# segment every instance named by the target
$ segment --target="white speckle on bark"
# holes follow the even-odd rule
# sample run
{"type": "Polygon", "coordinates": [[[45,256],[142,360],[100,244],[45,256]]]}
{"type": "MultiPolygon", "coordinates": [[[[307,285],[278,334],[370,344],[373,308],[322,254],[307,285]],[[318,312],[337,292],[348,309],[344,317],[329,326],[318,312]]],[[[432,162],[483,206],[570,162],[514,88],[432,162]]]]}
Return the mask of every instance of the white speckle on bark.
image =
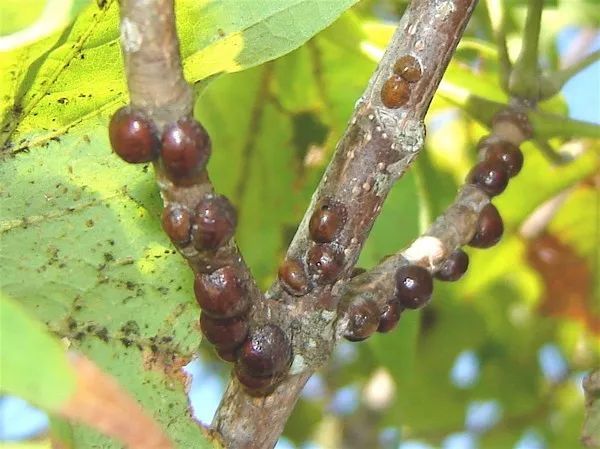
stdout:
{"type": "Polygon", "coordinates": [[[136,23],[130,20],[127,17],[122,20],[121,25],[121,40],[124,51],[130,53],[137,52],[141,48],[142,42],[142,35],[136,23]]]}
{"type": "Polygon", "coordinates": [[[438,20],[445,20],[454,12],[456,8],[452,0],[444,0],[436,3],[436,9],[435,18],[438,20]]]}
{"type": "Polygon", "coordinates": [[[301,373],[307,369],[307,365],[303,356],[297,354],[294,358],[290,368],[289,370],[289,374],[292,375],[300,374],[301,373]]]}

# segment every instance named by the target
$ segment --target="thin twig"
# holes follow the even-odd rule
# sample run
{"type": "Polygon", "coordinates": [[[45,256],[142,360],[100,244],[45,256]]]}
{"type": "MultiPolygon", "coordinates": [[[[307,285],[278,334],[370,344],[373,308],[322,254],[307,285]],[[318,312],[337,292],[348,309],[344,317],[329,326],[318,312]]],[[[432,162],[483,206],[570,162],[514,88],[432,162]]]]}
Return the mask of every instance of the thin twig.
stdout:
{"type": "Polygon", "coordinates": [[[573,64],[563,69],[545,76],[541,87],[541,99],[547,99],[557,94],[570,79],[591,65],[600,60],[600,50],[596,50],[573,64]]]}
{"type": "MultiPolygon", "coordinates": [[[[423,235],[417,239],[407,248],[385,259],[370,270],[353,278],[348,287],[343,298],[343,302],[353,302],[361,299],[373,301],[378,305],[380,310],[393,298],[396,286],[394,278],[395,274],[400,267],[410,264],[417,264],[435,271],[444,260],[456,249],[468,243],[475,232],[477,220],[483,207],[489,203],[489,198],[482,190],[470,185],[465,185],[459,192],[456,200],[430,227],[423,235]]],[[[337,324],[336,333],[341,336],[345,334],[350,316],[341,316],[337,324]]],[[[347,306],[341,309],[348,310],[347,306]]]]}
{"type": "MultiPolygon", "coordinates": [[[[382,312],[386,304],[394,298],[396,287],[395,276],[399,268],[406,265],[419,265],[433,272],[437,271],[442,263],[457,249],[469,243],[475,233],[481,211],[490,201],[487,194],[474,185],[466,184],[459,190],[456,200],[433,223],[425,233],[414,241],[409,247],[386,258],[370,270],[353,278],[348,285],[343,298],[344,304],[340,309],[346,312],[338,320],[336,330],[338,336],[345,335],[352,318],[349,313],[350,308],[345,305],[357,301],[373,301],[382,312]]],[[[511,122],[509,125],[493,126],[492,135],[505,141],[509,141],[518,146],[531,136],[511,122]]]]}
{"type": "Polygon", "coordinates": [[[538,54],[540,29],[544,0],[529,0],[528,5],[526,22],[523,31],[523,45],[520,53],[513,67],[509,83],[509,89],[512,96],[535,103],[539,100],[540,92],[540,84],[538,54]]]}

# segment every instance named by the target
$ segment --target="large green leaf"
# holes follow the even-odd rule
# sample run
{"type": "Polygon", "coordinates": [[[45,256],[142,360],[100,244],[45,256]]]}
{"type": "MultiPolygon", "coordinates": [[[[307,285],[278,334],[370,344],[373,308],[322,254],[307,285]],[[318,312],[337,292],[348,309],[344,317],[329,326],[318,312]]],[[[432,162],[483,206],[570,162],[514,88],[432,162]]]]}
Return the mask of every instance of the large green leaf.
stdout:
{"type": "MultiPolygon", "coordinates": [[[[0,209],[2,213],[0,228],[3,263],[0,269],[3,291],[19,302],[58,335],[90,356],[101,368],[115,376],[168,430],[172,438],[184,447],[191,441],[201,445],[202,438],[199,426],[190,418],[186,396],[179,369],[192,355],[200,339],[195,323],[199,313],[191,291],[191,272],[171,247],[158,224],[160,201],[153,179],[146,167],[128,166],[109,152],[104,119],[82,131],[74,131],[42,148],[20,153],[3,161],[0,167],[0,209]]],[[[89,429],[79,429],[74,438],[82,447],[88,447],[89,429]]]]}
{"type": "MultiPolygon", "coordinates": [[[[35,146],[61,135],[74,125],[90,121],[100,111],[110,111],[127,98],[118,40],[118,3],[110,0],[101,8],[94,4],[85,9],[73,24],[59,36],[54,35],[39,43],[35,47],[51,42],[42,54],[35,53],[35,63],[29,67],[31,47],[25,47],[3,55],[0,95],[0,114],[2,121],[0,144],[18,150],[35,146]]],[[[331,23],[357,0],[320,1],[315,0],[240,1],[183,0],[176,2],[177,23],[186,78],[193,83],[218,73],[239,71],[278,57],[301,45],[313,35],[331,23]]]]}

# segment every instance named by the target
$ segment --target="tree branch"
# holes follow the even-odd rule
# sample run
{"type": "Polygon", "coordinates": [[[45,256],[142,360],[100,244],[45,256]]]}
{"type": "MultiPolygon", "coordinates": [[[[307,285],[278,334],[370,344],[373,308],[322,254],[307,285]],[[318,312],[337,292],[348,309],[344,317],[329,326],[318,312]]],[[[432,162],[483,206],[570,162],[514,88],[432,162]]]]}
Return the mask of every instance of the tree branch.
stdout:
{"type": "MultiPolygon", "coordinates": [[[[131,104],[134,108],[142,110],[155,124],[160,132],[167,125],[191,114],[193,106],[192,90],[183,77],[178,41],[176,33],[173,0],[121,0],[121,40],[131,104]]],[[[248,268],[245,264],[233,240],[215,252],[199,251],[191,244],[178,249],[196,273],[212,272],[216,268],[224,266],[234,267],[250,298],[257,302],[261,300],[262,296],[248,268]]],[[[214,194],[214,190],[205,170],[197,183],[184,186],[177,185],[169,180],[161,163],[155,161],[154,166],[157,181],[165,207],[174,204],[191,212],[202,199],[214,194]]]]}
{"type": "MultiPolygon", "coordinates": [[[[395,296],[396,286],[395,276],[399,269],[406,265],[417,265],[427,268],[433,273],[437,272],[442,264],[454,251],[470,242],[475,234],[482,209],[490,203],[489,195],[474,185],[466,183],[459,191],[455,202],[439,217],[435,221],[423,235],[415,240],[409,247],[386,258],[372,269],[353,278],[344,292],[342,310],[346,312],[337,321],[336,335],[341,336],[347,335],[352,318],[349,304],[358,301],[369,301],[375,303],[381,314],[395,296]]],[[[531,138],[526,117],[521,121],[517,119],[519,111],[502,111],[494,117],[491,136],[501,141],[507,141],[518,147],[522,142],[531,138]]]]}
{"type": "Polygon", "coordinates": [[[300,225],[287,253],[286,260],[295,262],[298,268],[295,279],[302,288],[294,294],[280,280],[274,284],[266,295],[269,299],[251,311],[254,325],[266,322],[275,323],[291,335],[294,356],[290,374],[269,396],[262,398],[247,396],[234,379],[229,385],[213,422],[230,448],[272,448],[276,442],[304,384],[311,374],[328,359],[336,339],[333,327],[338,302],[365,240],[393,183],[406,171],[422,147],[424,139],[423,118],[475,5],[476,0],[452,0],[436,2],[415,0],[407,9],[389,46],[356,107],[346,131],[300,225]],[[382,101],[381,92],[393,72],[394,65],[399,58],[408,55],[415,57],[422,72],[420,78],[410,83],[404,105],[397,108],[387,108],[382,101]],[[311,218],[324,202],[341,205],[342,225],[330,243],[316,244],[309,228],[311,218]],[[315,268],[314,256],[317,251],[332,251],[333,258],[319,258],[315,268]],[[325,265],[333,270],[324,271],[325,265]],[[328,266],[332,259],[335,266],[328,266]]]}
{"type": "MultiPolygon", "coordinates": [[[[455,201],[430,227],[423,235],[417,239],[407,248],[385,259],[370,270],[353,278],[348,287],[343,298],[344,303],[349,303],[363,299],[375,302],[381,311],[393,296],[396,288],[394,276],[400,267],[411,264],[421,265],[435,272],[439,266],[453,251],[469,242],[475,233],[476,225],[481,211],[489,202],[489,197],[478,188],[471,185],[465,185],[459,192],[455,201]]],[[[336,329],[336,334],[342,337],[345,333],[351,317],[347,314],[339,318],[336,329]]]]}

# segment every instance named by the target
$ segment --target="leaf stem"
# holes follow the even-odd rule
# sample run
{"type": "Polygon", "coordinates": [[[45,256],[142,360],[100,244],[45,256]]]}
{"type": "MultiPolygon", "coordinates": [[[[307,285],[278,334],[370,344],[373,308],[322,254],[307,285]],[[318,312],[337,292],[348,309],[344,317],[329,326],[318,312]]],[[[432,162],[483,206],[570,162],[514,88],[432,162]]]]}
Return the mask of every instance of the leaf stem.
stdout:
{"type": "Polygon", "coordinates": [[[589,66],[600,60],[600,50],[596,50],[580,60],[566,68],[545,76],[542,83],[540,95],[542,99],[547,99],[557,94],[570,79],[589,66]]]}
{"type": "MultiPolygon", "coordinates": [[[[586,138],[600,138],[600,125],[528,108],[523,111],[527,116],[534,130],[536,139],[565,138],[579,137],[586,138]]],[[[509,107],[508,105],[483,98],[473,94],[448,82],[443,82],[437,92],[440,96],[464,110],[475,120],[485,126],[490,127],[493,116],[498,112],[509,107]]]]}
{"type": "Polygon", "coordinates": [[[513,96],[533,102],[538,102],[540,91],[540,81],[538,61],[538,53],[539,39],[541,24],[541,19],[544,1],[542,0],[529,0],[528,5],[526,21],[523,33],[523,45],[520,53],[513,67],[509,82],[509,91],[513,96]]]}
{"type": "Polygon", "coordinates": [[[508,92],[509,78],[512,68],[512,64],[509,56],[506,39],[506,23],[505,4],[500,0],[486,0],[489,18],[498,50],[499,74],[500,85],[504,90],[508,92]]]}

